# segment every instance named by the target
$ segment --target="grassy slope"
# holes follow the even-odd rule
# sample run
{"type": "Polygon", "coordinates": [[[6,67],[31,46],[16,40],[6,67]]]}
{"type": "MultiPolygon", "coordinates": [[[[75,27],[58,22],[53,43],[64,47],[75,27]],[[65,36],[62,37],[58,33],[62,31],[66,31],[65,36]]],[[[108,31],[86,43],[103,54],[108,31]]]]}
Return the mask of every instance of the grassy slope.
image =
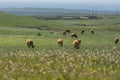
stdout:
{"type": "Polygon", "coordinates": [[[116,46],[114,44],[113,39],[116,35],[119,39],[120,37],[119,32],[114,29],[120,30],[119,25],[113,25],[111,24],[118,23],[120,22],[119,18],[112,19],[104,18],[106,19],[96,20],[51,20],[53,21],[47,20],[48,21],[33,19],[33,18],[10,15],[9,15],[1,13],[0,16],[0,57],[1,55],[0,64],[0,75],[1,79],[6,80],[10,79],[11,80],[15,79],[18,80],[28,79],[39,80],[48,80],[46,79],[55,80],[57,79],[62,80],[80,80],[78,79],[85,80],[101,80],[99,79],[108,80],[116,80],[120,78],[119,76],[120,64],[119,65],[120,59],[120,53],[119,51],[120,43],[116,46]],[[72,43],[73,39],[70,36],[70,34],[63,36],[60,31],[55,32],[52,34],[50,34],[50,31],[39,30],[35,29],[19,28],[11,27],[19,24],[22,25],[43,25],[52,27],[56,28],[57,27],[64,29],[69,27],[72,31],[77,33],[79,37],[82,41],[81,48],[78,50],[73,49],[72,43]],[[25,41],[25,40],[29,38],[30,38],[34,41],[35,47],[35,49],[29,50],[31,49],[27,49],[25,41]],[[62,47],[58,46],[56,42],[57,38],[62,38],[64,41],[64,46],[62,47]],[[75,26],[75,24],[83,24],[96,25],[94,26],[75,26]],[[95,28],[95,34],[91,35],[89,29],[95,28]],[[85,34],[80,34],[80,30],[84,28],[86,30],[85,34]],[[42,36],[36,36],[37,32],[41,32],[42,36]],[[117,47],[118,48],[113,49],[113,47],[117,47]]]}
{"type": "Polygon", "coordinates": [[[77,28],[95,28],[99,29],[97,28],[102,29],[119,29],[120,31],[120,26],[119,28],[120,22],[120,17],[112,16],[114,15],[110,16],[102,16],[103,19],[93,20],[39,20],[34,18],[28,17],[17,16],[4,13],[0,13],[0,27],[6,26],[8,27],[12,27],[18,25],[22,25],[24,26],[29,25],[34,26],[32,25],[40,26],[42,25],[47,27],[62,28],[68,27],[73,29],[74,27],[77,28]],[[89,26],[78,26],[74,24],[85,24],[89,26]]]}
{"type": "Polygon", "coordinates": [[[82,43],[83,46],[92,46],[94,47],[99,45],[100,46],[106,46],[110,45],[112,46],[115,44],[110,42],[114,40],[113,39],[116,35],[119,39],[119,32],[114,31],[115,29],[119,30],[118,28],[119,24],[115,25],[113,24],[118,23],[119,23],[119,17],[112,16],[112,18],[111,20],[111,16],[104,16],[104,19],[94,20],[45,20],[40,20],[28,17],[25,17],[12,15],[1,13],[0,14],[0,36],[2,37],[1,40],[1,41],[2,48],[4,44],[4,48],[10,48],[6,45],[10,43],[12,45],[9,45],[9,46],[13,46],[12,48],[19,45],[20,45],[22,49],[22,47],[27,47],[23,45],[25,44],[24,43],[27,38],[32,38],[36,43],[43,42],[39,44],[36,44],[38,48],[38,49],[42,47],[38,46],[41,45],[43,46],[42,50],[45,46],[46,49],[47,47],[50,48],[48,46],[53,46],[52,50],[53,49],[57,46],[54,47],[53,45],[56,45],[56,39],[59,38],[63,38],[65,41],[65,46],[71,46],[71,44],[73,39],[70,38],[70,34],[66,34],[68,35],[66,36],[61,35],[61,30],[58,31],[53,33],[52,36],[49,32],[51,31],[42,31],[35,29],[19,28],[11,27],[19,24],[20,25],[43,25],[45,26],[50,25],[47,27],[59,28],[63,29],[68,28],[72,30],[70,31],[77,33],[79,37],[83,42],[82,43]],[[92,28],[96,30],[95,34],[93,35],[90,34],[89,29],[91,29],[92,28]],[[80,34],[80,30],[82,29],[85,29],[85,34],[83,35],[80,34]],[[86,24],[89,26],[77,26],[74,24],[86,24]],[[38,32],[42,34],[41,38],[40,36],[39,38],[37,35],[38,32]],[[21,46],[19,43],[16,42],[20,41],[21,42],[21,46]],[[12,44],[14,43],[15,44],[14,47],[12,44]],[[11,42],[7,41],[10,40],[11,40],[11,42]],[[50,43],[47,42],[50,41],[50,43]],[[113,31],[108,31],[111,30],[113,31]],[[49,45],[47,46],[45,45],[49,45]],[[6,37],[7,36],[9,37],[6,37]]]}
{"type": "MultiPolygon", "coordinates": [[[[48,20],[48,21],[44,21],[44,20],[38,20],[39,19],[31,18],[31,17],[26,17],[24,16],[23,18],[22,16],[10,15],[10,14],[6,14],[6,13],[0,13],[0,27],[13,27],[17,25],[27,26],[27,25],[33,26],[36,25],[36,26],[40,26],[43,25],[47,27],[47,26],[51,26],[52,27],[52,26],[57,26],[58,25],[58,23],[55,22],[54,21],[50,21],[48,20]]],[[[60,25],[60,24],[59,24],[60,25]]]]}

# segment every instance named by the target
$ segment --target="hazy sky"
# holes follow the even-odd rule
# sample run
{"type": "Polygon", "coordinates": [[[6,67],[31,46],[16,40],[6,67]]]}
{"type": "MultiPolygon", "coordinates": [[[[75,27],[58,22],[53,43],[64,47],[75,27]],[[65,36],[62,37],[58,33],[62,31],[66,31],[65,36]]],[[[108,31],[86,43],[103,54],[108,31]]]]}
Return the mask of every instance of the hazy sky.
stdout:
{"type": "Polygon", "coordinates": [[[85,8],[83,9],[88,8],[95,7],[101,9],[119,9],[120,7],[120,0],[0,0],[0,8],[7,7],[31,7],[46,8],[60,8],[75,9],[80,9],[85,8]]]}
{"type": "Polygon", "coordinates": [[[120,0],[0,0],[0,3],[7,3],[5,2],[12,3],[21,3],[25,2],[32,3],[45,2],[51,2],[64,3],[120,3],[120,0]]]}

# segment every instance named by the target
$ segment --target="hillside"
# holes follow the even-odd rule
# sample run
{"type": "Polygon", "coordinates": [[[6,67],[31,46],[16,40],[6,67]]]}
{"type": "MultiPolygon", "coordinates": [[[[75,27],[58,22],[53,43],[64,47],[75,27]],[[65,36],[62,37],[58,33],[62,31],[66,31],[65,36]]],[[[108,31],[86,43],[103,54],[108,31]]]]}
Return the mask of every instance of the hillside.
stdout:
{"type": "Polygon", "coordinates": [[[103,18],[99,19],[91,19],[79,20],[81,19],[75,20],[43,20],[29,17],[12,15],[4,13],[0,13],[0,67],[0,79],[3,80],[57,80],[109,80],[119,80],[120,78],[120,43],[119,41],[116,45],[114,39],[120,39],[120,16],[108,15],[97,15],[103,18]],[[77,43],[77,50],[75,47],[75,43],[73,46],[73,41],[77,39],[72,37],[71,37],[71,33],[74,33],[76,33],[78,37],[81,41],[81,43],[77,43]],[[25,41],[29,39],[33,40],[31,45],[32,45],[36,46],[33,48],[29,48],[29,44],[25,41]],[[67,34],[63,36],[62,31],[66,29],[70,29],[70,33],[66,33],[67,34]],[[60,46],[57,41],[58,39],[62,39],[63,41],[63,46],[60,46]],[[90,32],[92,28],[94,30],[94,34],[90,32]],[[81,32],[82,30],[86,31],[82,34],[81,32]],[[37,29],[32,28],[35,27],[37,26],[37,29]],[[42,29],[43,30],[38,30],[38,29],[42,29]],[[54,31],[52,30],[57,30],[58,31],[54,31]]]}
{"type": "Polygon", "coordinates": [[[35,19],[27,17],[17,16],[4,13],[0,13],[0,26],[14,26],[19,24],[23,25],[34,24],[38,24],[39,21],[35,19]]]}
{"type": "Polygon", "coordinates": [[[99,19],[95,19],[79,20],[80,19],[76,20],[43,20],[39,19],[26,16],[18,16],[10,14],[2,13],[1,11],[0,16],[0,27],[14,27],[29,28],[35,28],[33,27],[40,29],[53,29],[51,30],[55,29],[53,30],[60,29],[64,29],[66,28],[78,30],[79,29],[88,29],[92,28],[96,29],[100,29],[115,30],[120,30],[120,16],[110,15],[97,15],[103,18],[99,19]]]}
{"type": "Polygon", "coordinates": [[[41,26],[47,27],[52,26],[50,27],[54,26],[57,26],[57,23],[54,23],[54,21],[49,21],[39,20],[31,17],[19,16],[14,15],[10,14],[5,14],[7,13],[0,12],[0,27],[13,27],[17,26],[17,27],[21,26],[19,27],[24,26],[22,27],[28,26],[26,27],[30,26],[28,27],[41,26]]]}

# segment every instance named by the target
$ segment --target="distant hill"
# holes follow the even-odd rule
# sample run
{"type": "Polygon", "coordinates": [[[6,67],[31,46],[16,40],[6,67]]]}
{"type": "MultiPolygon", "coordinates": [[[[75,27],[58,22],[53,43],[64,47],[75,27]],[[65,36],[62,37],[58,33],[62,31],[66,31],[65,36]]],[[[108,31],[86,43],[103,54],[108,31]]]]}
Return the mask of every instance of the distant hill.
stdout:
{"type": "Polygon", "coordinates": [[[0,11],[5,12],[12,14],[20,15],[24,16],[22,15],[27,16],[35,16],[33,15],[37,16],[36,15],[42,16],[40,15],[78,15],[82,14],[86,15],[84,14],[89,15],[87,14],[92,15],[95,14],[93,15],[100,14],[118,14],[117,10],[116,12],[114,11],[105,11],[91,10],[93,9],[89,10],[83,10],[85,9],[77,10],[68,9],[56,8],[0,8],[0,11]]]}
{"type": "Polygon", "coordinates": [[[56,26],[56,23],[48,21],[43,21],[35,18],[24,16],[19,16],[11,14],[3,13],[5,12],[0,12],[0,27],[26,27],[30,26],[28,27],[41,26],[46,26],[44,27],[51,26],[56,26]]]}
{"type": "Polygon", "coordinates": [[[28,17],[25,17],[19,16],[8,14],[1,12],[0,13],[0,26],[14,26],[19,24],[24,25],[30,24],[31,22],[36,21],[38,20],[28,17]]]}

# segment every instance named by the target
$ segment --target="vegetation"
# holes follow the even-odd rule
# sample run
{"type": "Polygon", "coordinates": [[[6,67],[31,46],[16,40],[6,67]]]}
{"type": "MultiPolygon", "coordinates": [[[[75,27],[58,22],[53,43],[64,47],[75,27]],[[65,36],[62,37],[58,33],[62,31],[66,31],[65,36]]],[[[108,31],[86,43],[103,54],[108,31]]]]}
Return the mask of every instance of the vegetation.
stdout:
{"type": "Polygon", "coordinates": [[[120,76],[119,77],[120,71],[119,73],[120,67],[120,53],[118,50],[114,49],[102,49],[104,50],[95,49],[92,51],[89,49],[87,49],[82,52],[76,52],[72,50],[60,49],[62,50],[45,50],[41,52],[37,51],[18,51],[6,53],[5,52],[1,50],[0,69],[1,71],[0,76],[2,80],[6,79],[13,80],[11,79],[20,80],[24,80],[28,79],[33,80],[54,80],[52,79],[59,80],[90,80],[88,79],[97,80],[101,79],[106,80],[119,80],[120,76]]]}
{"type": "Polygon", "coordinates": [[[119,80],[120,78],[119,73],[120,75],[120,42],[116,46],[114,43],[114,37],[118,37],[120,40],[120,31],[119,33],[120,27],[120,23],[119,25],[120,18],[119,16],[117,17],[113,15],[108,16],[102,15],[98,15],[103,18],[102,19],[98,19],[78,20],[41,20],[29,17],[25,17],[5,14],[4,13],[0,13],[0,65],[0,76],[1,80],[28,80],[26,79],[33,80],[102,80],[119,80]],[[66,29],[70,29],[72,33],[73,32],[77,34],[79,38],[82,42],[81,43],[80,49],[74,49],[72,43],[74,39],[70,37],[70,34],[68,33],[64,36],[63,34],[62,36],[62,31],[66,29]],[[31,39],[34,41],[35,47],[34,49],[29,49],[27,48],[26,39],[31,39]],[[63,43],[64,42],[62,47],[57,44],[57,39],[59,38],[63,39],[63,43]],[[48,29],[43,30],[39,30],[38,28],[32,26],[42,27],[41,26],[48,29]],[[91,34],[90,31],[92,29],[96,32],[93,34],[91,34]],[[86,30],[84,34],[80,34],[82,30],[86,30]],[[42,35],[37,36],[38,33],[42,35]],[[80,25],[82,24],[87,24],[85,25],[80,25]],[[15,25],[21,25],[19,26],[15,27],[17,26],[15,25]]]}

